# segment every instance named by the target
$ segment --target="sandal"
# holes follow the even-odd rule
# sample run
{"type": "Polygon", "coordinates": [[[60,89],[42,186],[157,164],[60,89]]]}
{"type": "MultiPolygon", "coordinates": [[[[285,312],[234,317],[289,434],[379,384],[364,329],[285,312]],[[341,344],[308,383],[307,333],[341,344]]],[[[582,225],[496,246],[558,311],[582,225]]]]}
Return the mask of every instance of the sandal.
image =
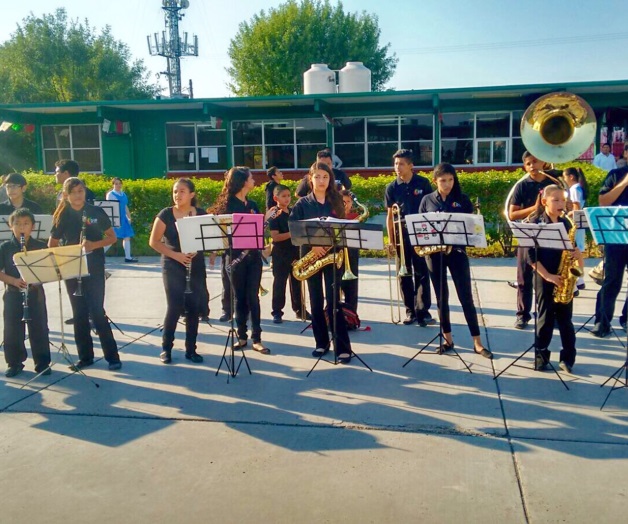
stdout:
{"type": "Polygon", "coordinates": [[[252,349],[262,354],[269,354],[272,352],[266,347],[265,347],[261,341],[257,342],[252,343],[252,349]]]}
{"type": "Polygon", "coordinates": [[[492,359],[493,355],[491,351],[483,347],[482,347],[479,352],[476,348],[474,348],[474,352],[479,355],[483,357],[488,359],[492,359]]]}

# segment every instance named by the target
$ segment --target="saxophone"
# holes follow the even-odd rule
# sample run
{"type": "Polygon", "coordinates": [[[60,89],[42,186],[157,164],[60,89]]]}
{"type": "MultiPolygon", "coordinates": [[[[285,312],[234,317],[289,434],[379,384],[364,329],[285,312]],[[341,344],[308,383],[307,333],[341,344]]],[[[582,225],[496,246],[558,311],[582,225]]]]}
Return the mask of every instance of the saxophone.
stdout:
{"type": "Polygon", "coordinates": [[[331,252],[332,248],[330,247],[324,256],[318,259],[313,251],[308,252],[305,256],[296,261],[292,265],[292,273],[295,279],[302,281],[306,280],[326,266],[335,262],[337,269],[340,269],[344,261],[344,254],[341,250],[335,254],[331,252]]]}
{"type": "MultiPolygon", "coordinates": [[[[578,278],[582,276],[583,272],[578,263],[574,258],[570,250],[563,250],[562,253],[558,273],[562,278],[562,284],[559,286],[555,286],[553,293],[555,303],[567,304],[572,302],[578,278]]],[[[576,227],[572,220],[565,214],[564,217],[571,223],[571,228],[568,235],[571,243],[575,246],[576,227]]]]}

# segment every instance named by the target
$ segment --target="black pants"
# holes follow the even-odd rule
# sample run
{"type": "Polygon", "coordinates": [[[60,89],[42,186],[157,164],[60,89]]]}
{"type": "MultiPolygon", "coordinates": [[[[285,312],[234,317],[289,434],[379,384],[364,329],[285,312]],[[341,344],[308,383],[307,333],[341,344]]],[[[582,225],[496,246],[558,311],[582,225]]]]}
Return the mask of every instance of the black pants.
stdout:
{"type": "Polygon", "coordinates": [[[88,254],[89,276],[83,277],[81,282],[82,296],[74,296],[78,286],[77,279],[66,280],[66,286],[69,296],[74,318],[74,333],[79,359],[83,361],[89,360],[94,358],[93,340],[91,335],[90,322],[90,316],[98,335],[105,358],[110,363],[114,363],[120,360],[116,343],[104,309],[105,284],[104,265],[102,261],[90,259],[88,254]]]}
{"type": "Polygon", "coordinates": [[[535,281],[538,321],[537,319],[536,348],[542,352],[546,359],[549,359],[549,352],[548,348],[551,341],[555,324],[558,325],[562,346],[560,354],[560,361],[564,361],[570,367],[574,365],[576,356],[575,343],[576,339],[574,327],[572,322],[573,300],[567,304],[555,303],[553,296],[554,285],[547,282],[537,275],[535,281]]]}
{"type": "Polygon", "coordinates": [[[519,248],[517,251],[517,312],[516,316],[526,322],[531,321],[531,311],[533,296],[533,282],[534,270],[527,261],[527,250],[519,248]]]}
{"type": "Polygon", "coordinates": [[[174,343],[176,327],[181,315],[185,315],[185,351],[190,354],[195,352],[201,306],[204,299],[206,282],[204,266],[202,272],[198,269],[192,273],[190,286],[193,292],[189,294],[185,294],[187,270],[184,266],[175,261],[163,268],[162,276],[167,300],[167,306],[162,335],[162,349],[168,351],[172,350],[174,343]]]}
{"type": "MultiPolygon", "coordinates": [[[[351,280],[341,280],[341,290],[344,295],[344,303],[353,311],[357,313],[358,301],[358,293],[359,279],[355,279],[351,280]]],[[[353,274],[357,276],[359,275],[359,249],[355,248],[349,248],[348,250],[350,267],[353,274]]]]}
{"type": "MultiPolygon", "coordinates": [[[[411,314],[416,315],[417,320],[421,321],[427,318],[430,318],[429,309],[431,305],[431,296],[429,274],[425,258],[417,255],[410,243],[409,236],[404,228],[403,232],[404,238],[404,252],[406,267],[410,276],[400,278],[401,292],[406,310],[406,314],[411,314]]],[[[399,245],[397,249],[399,253],[399,245]]]]}
{"type": "Polygon", "coordinates": [[[6,363],[10,367],[18,366],[28,358],[25,346],[25,326],[28,326],[29,339],[36,372],[40,372],[49,366],[51,359],[46,303],[43,286],[30,286],[28,301],[30,321],[22,322],[23,314],[23,297],[22,293],[11,291],[5,291],[4,298],[4,354],[6,363]]]}
{"type": "Polygon", "coordinates": [[[252,252],[232,268],[232,288],[235,298],[235,319],[237,326],[237,333],[238,339],[247,340],[247,321],[250,314],[251,320],[251,337],[254,343],[261,341],[261,314],[259,298],[259,287],[261,282],[262,266],[261,255],[257,252],[252,252]]]}
{"type": "Polygon", "coordinates": [[[605,328],[609,328],[614,312],[615,302],[621,289],[625,269],[628,264],[628,245],[608,244],[605,247],[604,270],[604,281],[597,295],[596,304],[596,313],[595,322],[600,324],[605,328]]]}
{"type": "Polygon", "coordinates": [[[468,258],[464,251],[455,249],[448,255],[443,255],[437,254],[426,257],[432,283],[435,291],[440,319],[442,324],[443,333],[451,333],[449,300],[449,291],[446,272],[448,267],[452,278],[471,336],[479,336],[480,332],[476,309],[474,305],[472,293],[470,269],[468,258]],[[442,290],[441,287],[441,277],[442,279],[442,290]]]}
{"type": "Polygon", "coordinates": [[[301,282],[292,276],[292,263],[296,258],[293,253],[278,253],[276,247],[273,252],[273,263],[272,316],[283,316],[283,310],[286,300],[286,284],[288,283],[290,289],[291,303],[292,309],[295,313],[300,314],[302,307],[302,303],[301,282]]]}
{"type": "Polygon", "coordinates": [[[226,314],[230,318],[232,314],[232,310],[231,284],[228,276],[226,270],[226,258],[227,256],[226,253],[222,255],[221,271],[222,291],[222,312],[226,314]]]}
{"type": "MultiPolygon", "coordinates": [[[[315,338],[316,348],[328,348],[330,344],[329,332],[325,316],[325,308],[331,323],[333,318],[333,297],[335,292],[337,301],[339,301],[339,287],[334,291],[334,271],[335,271],[338,286],[341,280],[341,271],[336,269],[335,264],[329,264],[307,280],[309,290],[313,332],[315,338]],[[325,281],[324,292],[323,289],[323,277],[325,281]],[[325,307],[325,298],[327,298],[327,303],[325,307]]],[[[347,353],[351,354],[351,346],[344,316],[339,307],[336,316],[336,332],[337,354],[347,353]]]]}

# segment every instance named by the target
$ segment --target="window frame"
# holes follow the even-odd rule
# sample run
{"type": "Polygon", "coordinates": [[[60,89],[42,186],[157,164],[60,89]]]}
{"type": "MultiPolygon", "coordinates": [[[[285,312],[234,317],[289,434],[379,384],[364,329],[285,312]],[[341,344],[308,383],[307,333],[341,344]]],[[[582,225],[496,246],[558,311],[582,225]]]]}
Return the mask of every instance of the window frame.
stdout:
{"type": "Polygon", "coordinates": [[[48,174],[54,174],[54,169],[50,171],[46,170],[46,152],[51,151],[59,151],[66,150],[70,153],[67,157],[63,156],[60,158],[67,158],[75,161],[75,151],[93,151],[98,150],[100,167],[98,171],[80,169],[82,173],[103,174],[103,162],[102,141],[101,124],[95,123],[81,123],[79,124],[48,124],[42,125],[40,130],[41,142],[42,165],[44,166],[44,172],[48,174]],[[98,139],[98,147],[74,147],[73,142],[74,141],[72,129],[77,127],[96,127],[98,139]],[[51,148],[45,146],[44,132],[46,128],[65,128],[69,129],[69,146],[66,148],[51,148]]]}
{"type": "Polygon", "coordinates": [[[227,168],[219,167],[212,169],[199,169],[200,148],[209,147],[223,148],[226,155],[227,149],[227,129],[212,128],[210,120],[204,121],[169,121],[164,124],[165,142],[165,152],[166,168],[168,173],[203,173],[222,172],[227,168]],[[168,146],[168,125],[194,125],[194,145],[184,145],[168,146]],[[169,149],[194,149],[195,159],[195,169],[171,169],[169,162],[169,149]],[[198,126],[209,127],[215,132],[223,132],[225,138],[224,145],[199,145],[198,134],[198,126]]]}

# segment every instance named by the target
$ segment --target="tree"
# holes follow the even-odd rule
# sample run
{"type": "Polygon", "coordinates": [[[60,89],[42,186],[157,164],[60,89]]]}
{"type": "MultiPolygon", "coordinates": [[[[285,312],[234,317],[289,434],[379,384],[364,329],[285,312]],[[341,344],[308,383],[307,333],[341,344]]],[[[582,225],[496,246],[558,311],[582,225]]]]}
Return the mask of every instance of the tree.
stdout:
{"type": "Polygon", "coordinates": [[[344,13],[342,2],[333,7],[328,0],[289,0],[277,8],[269,10],[267,15],[263,10],[248,22],[241,22],[237,36],[231,40],[229,51],[231,66],[226,69],[231,78],[228,88],[237,96],[281,95],[299,93],[302,89],[302,76],[312,63],[327,63],[331,69],[341,69],[347,61],[360,61],[371,70],[373,90],[381,91],[396,69],[397,59],[395,54],[389,55],[390,44],[379,47],[380,30],[377,16],[366,13],[344,13]]]}
{"type": "Polygon", "coordinates": [[[7,103],[66,102],[75,101],[152,98],[161,91],[159,87],[148,82],[146,69],[141,60],[132,61],[127,45],[114,39],[108,25],[98,35],[96,29],[90,26],[88,21],[68,20],[65,9],[57,9],[54,13],[36,17],[31,13],[4,44],[0,45],[0,102],[7,103]]]}

